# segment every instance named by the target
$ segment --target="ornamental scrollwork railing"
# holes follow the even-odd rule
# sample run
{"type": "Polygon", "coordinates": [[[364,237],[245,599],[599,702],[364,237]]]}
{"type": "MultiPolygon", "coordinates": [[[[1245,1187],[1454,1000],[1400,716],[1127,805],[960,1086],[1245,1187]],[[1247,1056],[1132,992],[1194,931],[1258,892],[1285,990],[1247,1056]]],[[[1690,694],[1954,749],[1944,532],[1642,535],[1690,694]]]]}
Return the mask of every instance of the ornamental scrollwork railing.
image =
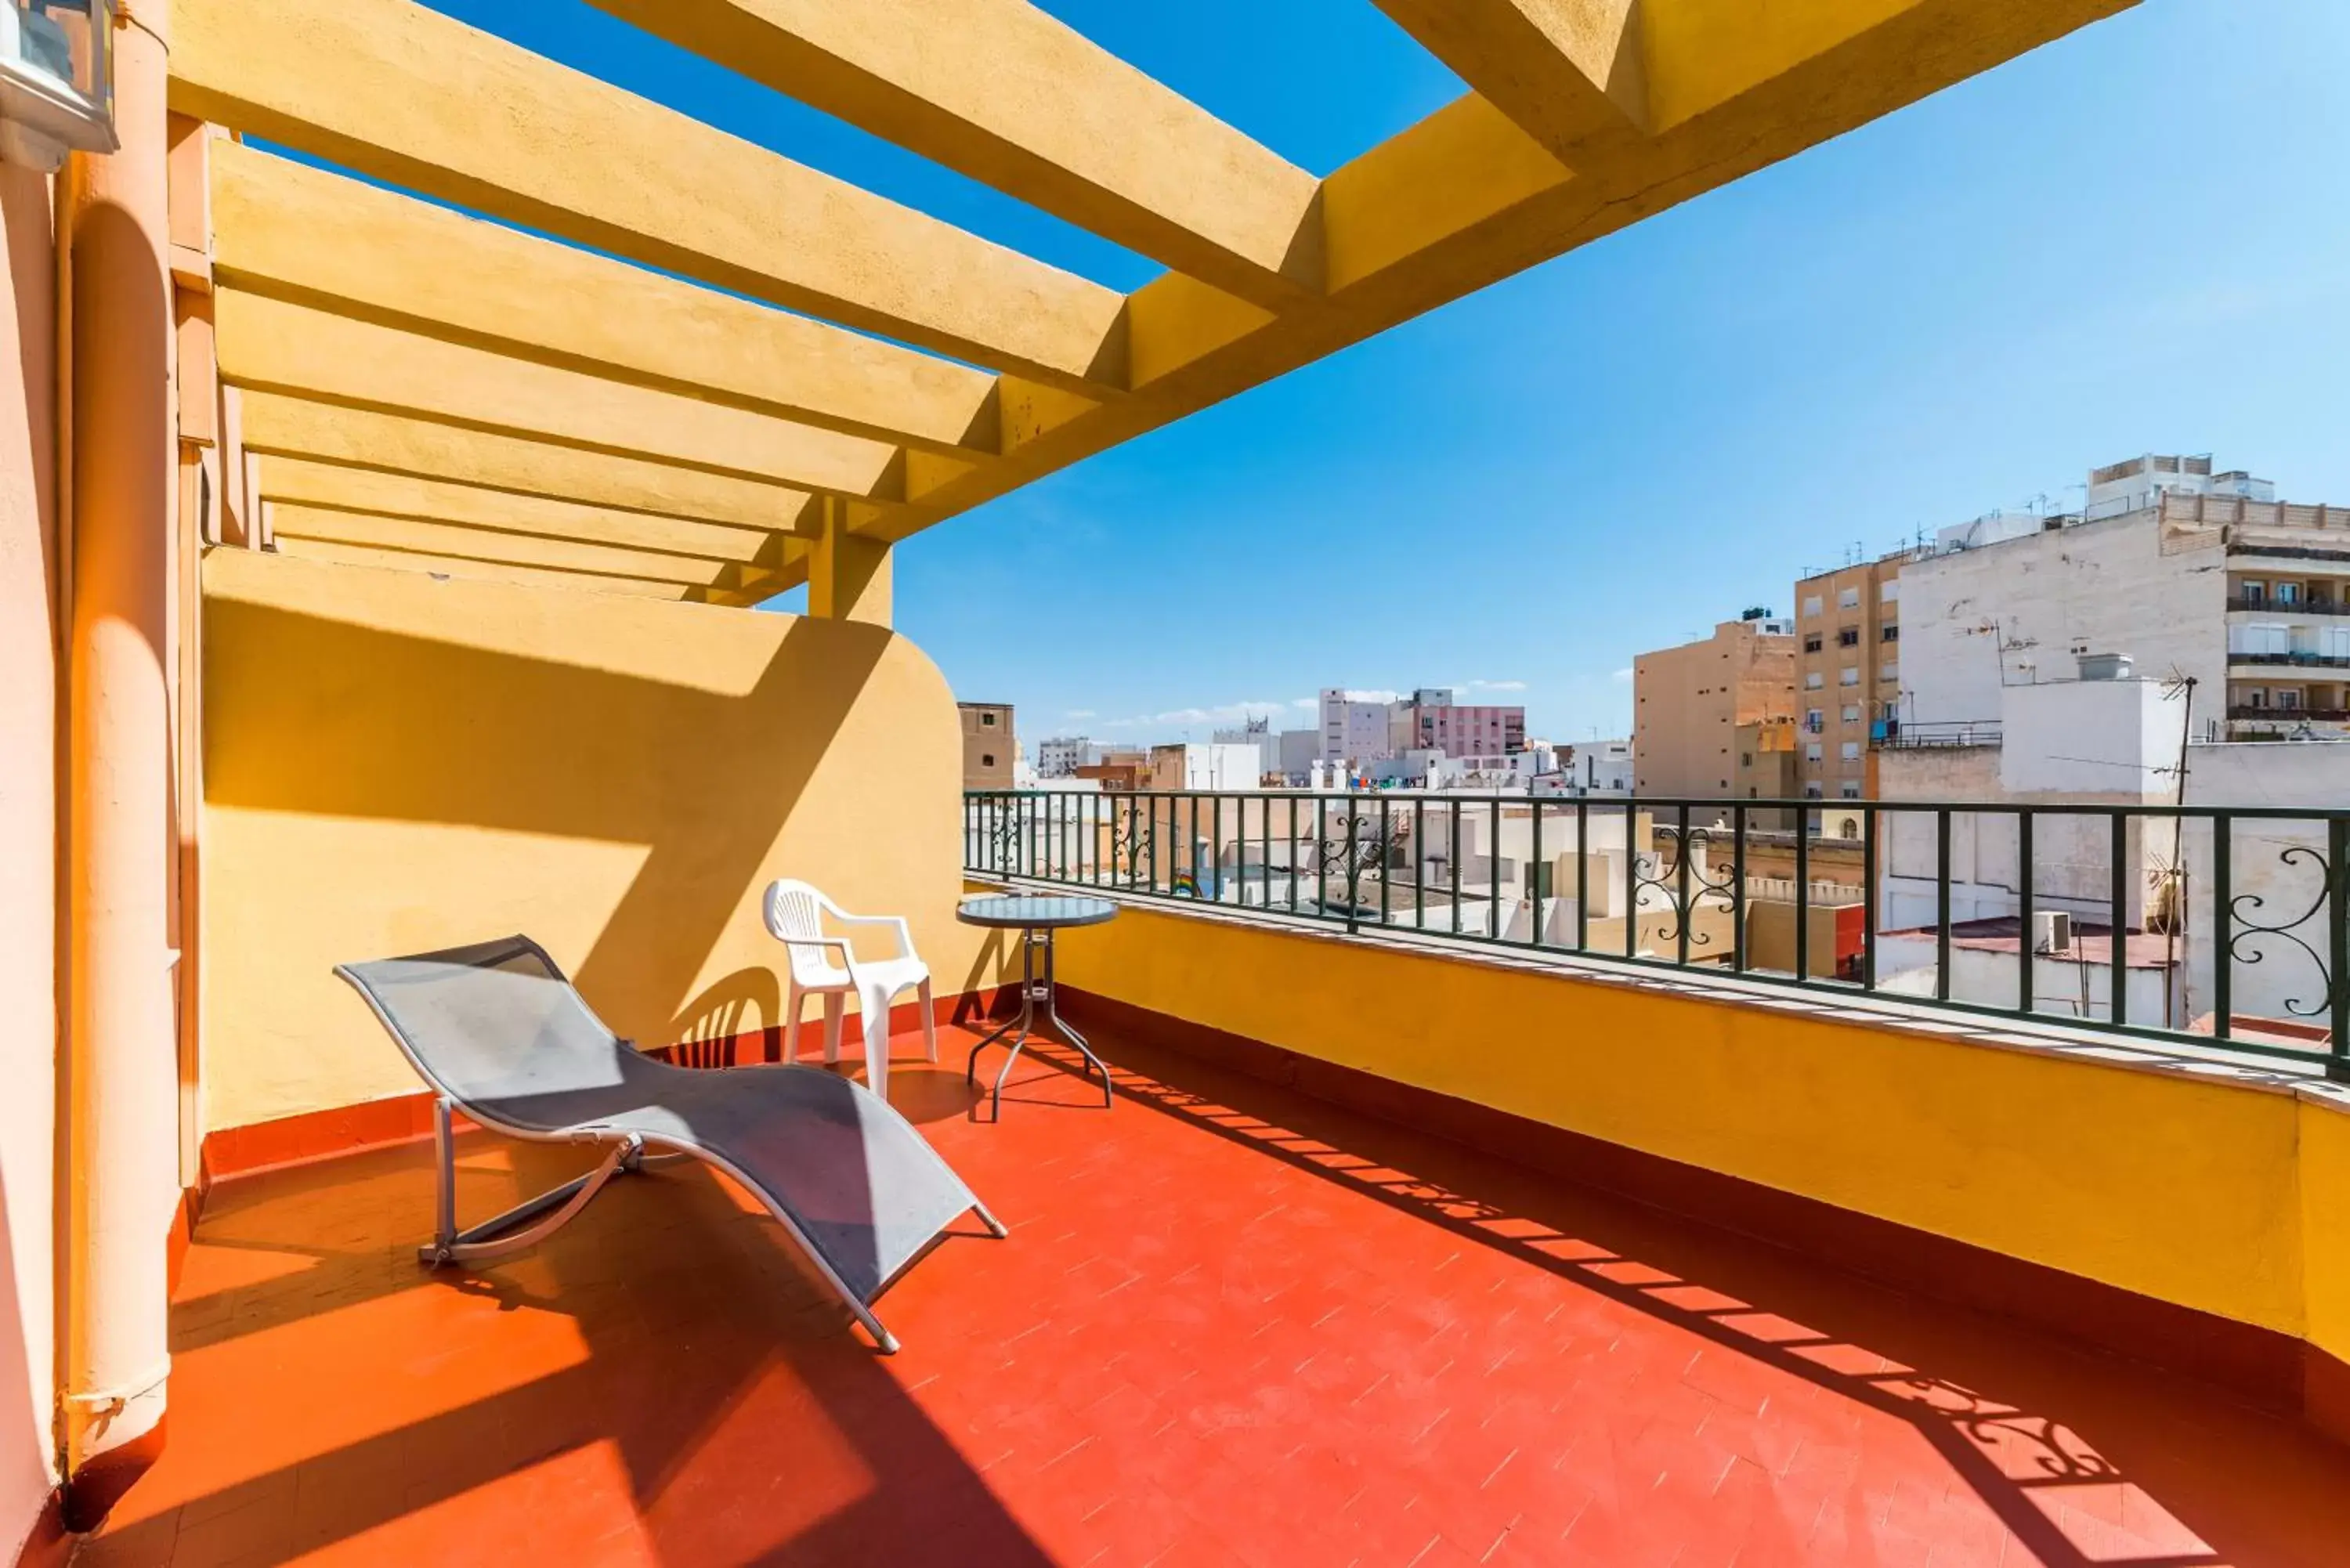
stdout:
{"type": "Polygon", "coordinates": [[[1718,838],[1735,840],[1732,830],[1723,825],[1703,827],[1685,827],[1676,836],[1678,846],[1672,866],[1666,867],[1660,852],[1630,857],[1629,918],[1638,920],[1642,889],[1653,890],[1671,912],[1672,923],[1656,932],[1657,942],[1693,950],[1711,948],[1714,941],[1714,934],[1699,927],[1692,916],[1711,897],[1725,909],[1736,898],[1735,864],[1717,875],[1712,849],[1718,838]]]}
{"type": "Polygon", "coordinates": [[[2314,1002],[2296,996],[2281,997],[2282,1005],[2295,1017],[2325,1018],[2333,1012],[2336,987],[2350,984],[2350,976],[2334,974],[2325,955],[2301,933],[2302,929],[2319,920],[2337,903],[2337,881],[2350,874],[2350,867],[2330,863],[2328,856],[2306,845],[2293,844],[2283,847],[2277,857],[2282,866],[2309,865],[2316,869],[2319,883],[2309,906],[2290,919],[2271,922],[2259,919],[2270,901],[2261,892],[2237,894],[2230,900],[2230,935],[2224,961],[2252,966],[2268,961],[2269,949],[2264,939],[2277,939],[2299,950],[2315,974],[2318,992],[2314,1002]]]}
{"type": "Polygon", "coordinates": [[[1951,801],[1640,797],[1551,786],[1515,794],[1423,790],[1333,793],[1303,789],[967,792],[967,867],[1023,880],[1092,887],[1138,899],[1195,899],[1342,928],[1652,969],[1701,971],[1864,1002],[1878,994],[1923,1004],[2298,1064],[2350,1085],[2350,807],[1951,801]]]}

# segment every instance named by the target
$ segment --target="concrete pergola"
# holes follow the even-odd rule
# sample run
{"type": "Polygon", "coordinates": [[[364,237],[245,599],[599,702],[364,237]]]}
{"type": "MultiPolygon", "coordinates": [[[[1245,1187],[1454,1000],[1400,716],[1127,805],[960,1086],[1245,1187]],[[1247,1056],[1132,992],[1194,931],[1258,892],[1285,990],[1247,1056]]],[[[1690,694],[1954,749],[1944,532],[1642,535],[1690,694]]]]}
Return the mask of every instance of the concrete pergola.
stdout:
{"type": "Polygon", "coordinates": [[[261,518],[282,551],[724,604],[752,604],[806,581],[814,614],[887,619],[889,545],[1021,485],[1791,155],[2130,4],[2123,0],[1377,0],[1472,90],[1319,179],[1021,0],[598,0],[605,10],[795,98],[1167,265],[1163,275],[1122,295],[834,178],[405,0],[176,0],[169,71],[181,157],[207,159],[210,213],[174,217],[185,278],[208,279],[234,469],[221,477],[233,510],[261,518]],[[355,180],[242,143],[247,135],[357,172],[355,180]]]}

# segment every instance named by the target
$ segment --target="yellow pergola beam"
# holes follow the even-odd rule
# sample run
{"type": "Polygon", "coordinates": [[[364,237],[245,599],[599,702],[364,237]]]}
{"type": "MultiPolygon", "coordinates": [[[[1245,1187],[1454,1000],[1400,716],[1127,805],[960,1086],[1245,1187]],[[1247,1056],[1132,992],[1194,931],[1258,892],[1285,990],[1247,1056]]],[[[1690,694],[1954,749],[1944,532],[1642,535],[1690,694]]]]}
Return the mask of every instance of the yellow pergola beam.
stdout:
{"type": "Polygon", "coordinates": [[[300,538],[449,558],[576,573],[604,578],[637,578],[704,588],[738,585],[743,567],[700,556],[640,551],[574,540],[486,530],[453,523],[343,511],[297,503],[272,502],[272,526],[279,541],[300,538]]]}
{"type": "Polygon", "coordinates": [[[803,490],[371,410],[268,393],[246,392],[242,397],[243,443],[252,452],[505,493],[567,504],[735,525],[760,531],[811,532],[819,522],[818,498],[803,490]]]}
{"type": "Polygon", "coordinates": [[[1376,0],[1380,8],[1479,94],[1569,167],[1581,169],[1596,152],[1645,133],[1649,119],[1642,13],[1644,0],[1376,0]]]}
{"type": "Polygon", "coordinates": [[[258,460],[259,493],[265,500],[382,517],[439,522],[494,532],[703,558],[755,568],[782,563],[787,534],[587,505],[504,491],[295,458],[267,456],[258,460]]]}
{"type": "Polygon", "coordinates": [[[426,573],[449,577],[525,583],[537,586],[671,600],[717,601],[717,593],[688,584],[637,577],[603,576],[480,560],[463,556],[439,556],[296,535],[282,537],[277,549],[286,556],[340,564],[426,573]]]}
{"type": "Polygon", "coordinates": [[[1768,166],[2134,4],[2137,0],[1796,0],[1760,6],[1738,0],[1644,0],[1651,135],[1586,143],[1586,163],[1573,171],[1492,103],[1472,93],[1336,170],[1322,184],[1326,299],[1315,308],[1266,313],[1180,274],[1161,275],[1129,298],[1130,396],[1052,422],[999,462],[934,484],[910,485],[905,505],[860,516],[858,531],[895,540],[1003,494],[1023,483],[1299,368],[1409,318],[1768,166]],[[1689,25],[1711,16],[1728,26],[1738,60],[1710,67],[1677,56],[1707,48],[1705,31],[1689,25]]]}
{"type": "Polygon", "coordinates": [[[172,109],[307,152],[375,179],[811,315],[1092,395],[1112,395],[1125,384],[1122,296],[806,167],[406,0],[174,0],[172,109]]]}
{"type": "Polygon", "coordinates": [[[1321,290],[1316,179],[1024,0],[594,0],[602,8],[802,101],[1257,305],[1279,309],[1321,290]]]}
{"type": "MultiPolygon", "coordinates": [[[[955,453],[908,444],[867,488],[792,473],[858,535],[891,542],[1083,458],[1303,366],[1404,320],[1784,159],[2134,3],[2127,0],[1483,0],[1464,18],[1396,0],[1396,11],[1482,76],[1482,88],[1336,170],[1318,189],[1320,289],[1274,307],[1184,271],[1170,272],[1098,317],[1099,296],[1059,288],[1023,296],[1016,267],[920,303],[930,326],[897,336],[936,348],[1026,332],[1027,356],[971,355],[1026,376],[998,382],[999,456],[976,464],[955,453]],[[1528,27],[1544,47],[1501,70],[1528,27]]],[[[907,299],[961,241],[868,246],[879,221],[863,205],[777,216],[774,191],[823,206],[834,187],[796,182],[806,172],[521,52],[397,0],[180,0],[195,21],[175,60],[188,112],[211,113],[375,175],[645,262],[863,325],[876,292],[907,299]],[[808,287],[810,269],[869,284],[861,304],[808,287]]],[[[780,470],[682,453],[674,430],[650,453],[538,413],[516,427],[505,382],[488,407],[412,386],[413,407],[320,386],[316,398],[408,410],[442,423],[776,480],[780,470]]],[[[930,78],[845,21],[806,11],[801,30],[827,37],[818,78],[866,81],[876,104],[930,78]]],[[[1040,134],[972,88],[937,109],[950,122],[983,128],[1003,145],[1034,158],[1040,134]]],[[[858,113],[914,116],[913,142],[941,133],[903,101],[858,113]]],[[[251,295],[223,289],[223,355],[234,354],[231,316],[251,295]]],[[[981,0],[939,0],[955,18],[985,15],[981,0]]],[[[646,397],[673,397],[605,379],[574,378],[646,397]]],[[[696,15],[718,18],[717,0],[680,0],[696,15]]],[[[698,442],[725,440],[717,427],[693,429],[698,442]]],[[[424,337],[453,354],[483,351],[424,337]]]]}
{"type": "Polygon", "coordinates": [[[828,430],[973,457],[995,454],[1000,439],[993,375],[453,211],[224,140],[213,150],[213,276],[224,286],[328,307],[566,368],[732,402],[828,430]]]}
{"type": "Polygon", "coordinates": [[[858,498],[894,500],[903,488],[903,462],[898,448],[734,408],[536,363],[310,306],[228,289],[214,293],[220,373],[233,386],[360,406],[625,455],[638,456],[858,498]]]}

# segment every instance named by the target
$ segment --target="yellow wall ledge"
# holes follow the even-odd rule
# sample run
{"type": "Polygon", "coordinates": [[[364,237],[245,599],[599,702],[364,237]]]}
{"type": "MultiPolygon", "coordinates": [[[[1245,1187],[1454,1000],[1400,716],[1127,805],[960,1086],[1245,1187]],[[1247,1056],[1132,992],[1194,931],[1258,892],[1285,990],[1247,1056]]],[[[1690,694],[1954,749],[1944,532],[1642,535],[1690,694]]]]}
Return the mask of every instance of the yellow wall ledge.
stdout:
{"type": "Polygon", "coordinates": [[[1066,983],[1128,1004],[2287,1335],[2350,1355],[2350,1104],[2331,1089],[2098,1060],[2003,1029],[1996,1044],[1962,1022],[1929,1022],[1729,986],[1584,971],[1130,903],[1118,920],[1064,939],[1060,971],[1066,983]]]}

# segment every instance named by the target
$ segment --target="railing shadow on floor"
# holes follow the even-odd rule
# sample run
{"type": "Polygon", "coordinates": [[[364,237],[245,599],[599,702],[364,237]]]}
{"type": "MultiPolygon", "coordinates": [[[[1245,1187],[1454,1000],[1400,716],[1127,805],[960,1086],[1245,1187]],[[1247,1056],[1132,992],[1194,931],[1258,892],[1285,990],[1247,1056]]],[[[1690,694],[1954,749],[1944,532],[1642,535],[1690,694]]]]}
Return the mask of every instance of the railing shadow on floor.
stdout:
{"type": "Polygon", "coordinates": [[[2147,1366],[2081,1350],[1972,1309],[1928,1302],[1759,1241],[1315,1100],[1297,1091],[1124,1039],[1109,1024],[1092,1023],[1097,1046],[1110,1062],[1118,1095],[1333,1182],[1913,1428],[2045,1568],[2263,1568],[2330,1563],[2350,1533],[2350,1458],[2295,1426],[2147,1366]],[[2121,1506],[2167,1521],[2195,1550],[2117,1559],[2066,1533],[2067,1488],[2080,1488],[2096,1514],[2121,1506]]]}

